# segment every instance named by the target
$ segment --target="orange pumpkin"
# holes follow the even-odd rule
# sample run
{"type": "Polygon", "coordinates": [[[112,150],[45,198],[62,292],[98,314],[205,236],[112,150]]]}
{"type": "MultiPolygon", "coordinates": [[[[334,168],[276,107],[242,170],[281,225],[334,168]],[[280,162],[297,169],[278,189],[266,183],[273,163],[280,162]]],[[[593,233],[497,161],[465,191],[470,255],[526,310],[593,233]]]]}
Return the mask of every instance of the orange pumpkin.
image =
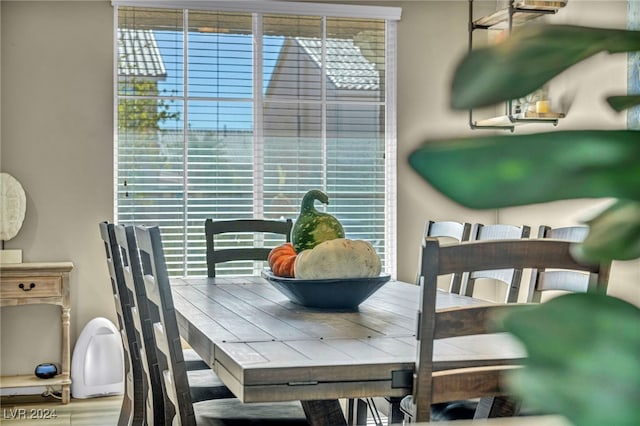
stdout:
{"type": "Polygon", "coordinates": [[[296,253],[291,243],[286,243],[272,249],[268,256],[268,263],[273,273],[278,276],[291,278],[295,277],[294,268],[296,257],[296,253]]]}

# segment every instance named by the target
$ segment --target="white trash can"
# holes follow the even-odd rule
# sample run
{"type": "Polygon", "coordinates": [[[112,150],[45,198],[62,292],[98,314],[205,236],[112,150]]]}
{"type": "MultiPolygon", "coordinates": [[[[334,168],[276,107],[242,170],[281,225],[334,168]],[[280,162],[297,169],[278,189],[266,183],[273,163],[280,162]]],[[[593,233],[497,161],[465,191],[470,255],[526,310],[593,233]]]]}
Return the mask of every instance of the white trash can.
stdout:
{"type": "Polygon", "coordinates": [[[120,332],[114,324],[106,318],[99,317],[93,319],[85,326],[74,347],[71,366],[71,393],[73,398],[87,398],[112,395],[123,394],[124,390],[124,356],[120,332]]]}

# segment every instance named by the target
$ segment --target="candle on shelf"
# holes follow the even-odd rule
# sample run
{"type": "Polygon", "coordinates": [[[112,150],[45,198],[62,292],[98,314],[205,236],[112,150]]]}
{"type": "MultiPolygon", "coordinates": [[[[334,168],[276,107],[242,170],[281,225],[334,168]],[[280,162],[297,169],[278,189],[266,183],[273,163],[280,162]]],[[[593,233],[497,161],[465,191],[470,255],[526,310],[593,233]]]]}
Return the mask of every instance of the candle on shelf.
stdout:
{"type": "Polygon", "coordinates": [[[549,111],[549,101],[547,100],[536,101],[536,113],[548,113],[549,111]]]}

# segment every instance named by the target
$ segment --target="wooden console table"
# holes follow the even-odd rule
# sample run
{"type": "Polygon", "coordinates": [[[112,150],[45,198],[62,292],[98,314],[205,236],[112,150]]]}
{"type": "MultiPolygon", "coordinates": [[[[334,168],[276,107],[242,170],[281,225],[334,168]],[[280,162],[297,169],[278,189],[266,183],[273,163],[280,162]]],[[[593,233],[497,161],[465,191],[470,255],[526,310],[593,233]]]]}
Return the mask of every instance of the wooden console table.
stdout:
{"type": "Polygon", "coordinates": [[[52,304],[61,306],[61,316],[62,328],[61,339],[62,343],[61,364],[61,373],[50,379],[39,379],[34,374],[26,375],[0,376],[0,388],[36,387],[58,385],[62,387],[62,403],[67,404],[70,399],[70,386],[71,382],[70,369],[70,338],[69,334],[70,322],[70,297],[69,274],[73,267],[72,262],[44,262],[36,263],[0,264],[0,306],[16,306],[32,304],[52,304]]]}

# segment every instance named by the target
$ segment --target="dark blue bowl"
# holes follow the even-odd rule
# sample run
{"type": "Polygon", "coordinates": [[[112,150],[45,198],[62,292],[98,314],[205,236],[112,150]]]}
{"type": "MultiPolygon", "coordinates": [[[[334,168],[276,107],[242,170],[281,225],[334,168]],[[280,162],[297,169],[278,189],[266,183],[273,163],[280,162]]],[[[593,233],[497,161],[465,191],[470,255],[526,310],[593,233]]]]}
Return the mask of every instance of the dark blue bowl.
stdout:
{"type": "Polygon", "coordinates": [[[36,376],[42,379],[49,379],[54,377],[58,372],[57,365],[50,363],[44,363],[36,366],[34,373],[36,376]]]}
{"type": "Polygon", "coordinates": [[[360,278],[304,280],[293,278],[287,278],[276,276],[269,269],[262,270],[262,276],[271,284],[293,302],[308,307],[328,309],[355,309],[369,297],[390,280],[390,274],[382,274],[376,277],[360,278]]]}

